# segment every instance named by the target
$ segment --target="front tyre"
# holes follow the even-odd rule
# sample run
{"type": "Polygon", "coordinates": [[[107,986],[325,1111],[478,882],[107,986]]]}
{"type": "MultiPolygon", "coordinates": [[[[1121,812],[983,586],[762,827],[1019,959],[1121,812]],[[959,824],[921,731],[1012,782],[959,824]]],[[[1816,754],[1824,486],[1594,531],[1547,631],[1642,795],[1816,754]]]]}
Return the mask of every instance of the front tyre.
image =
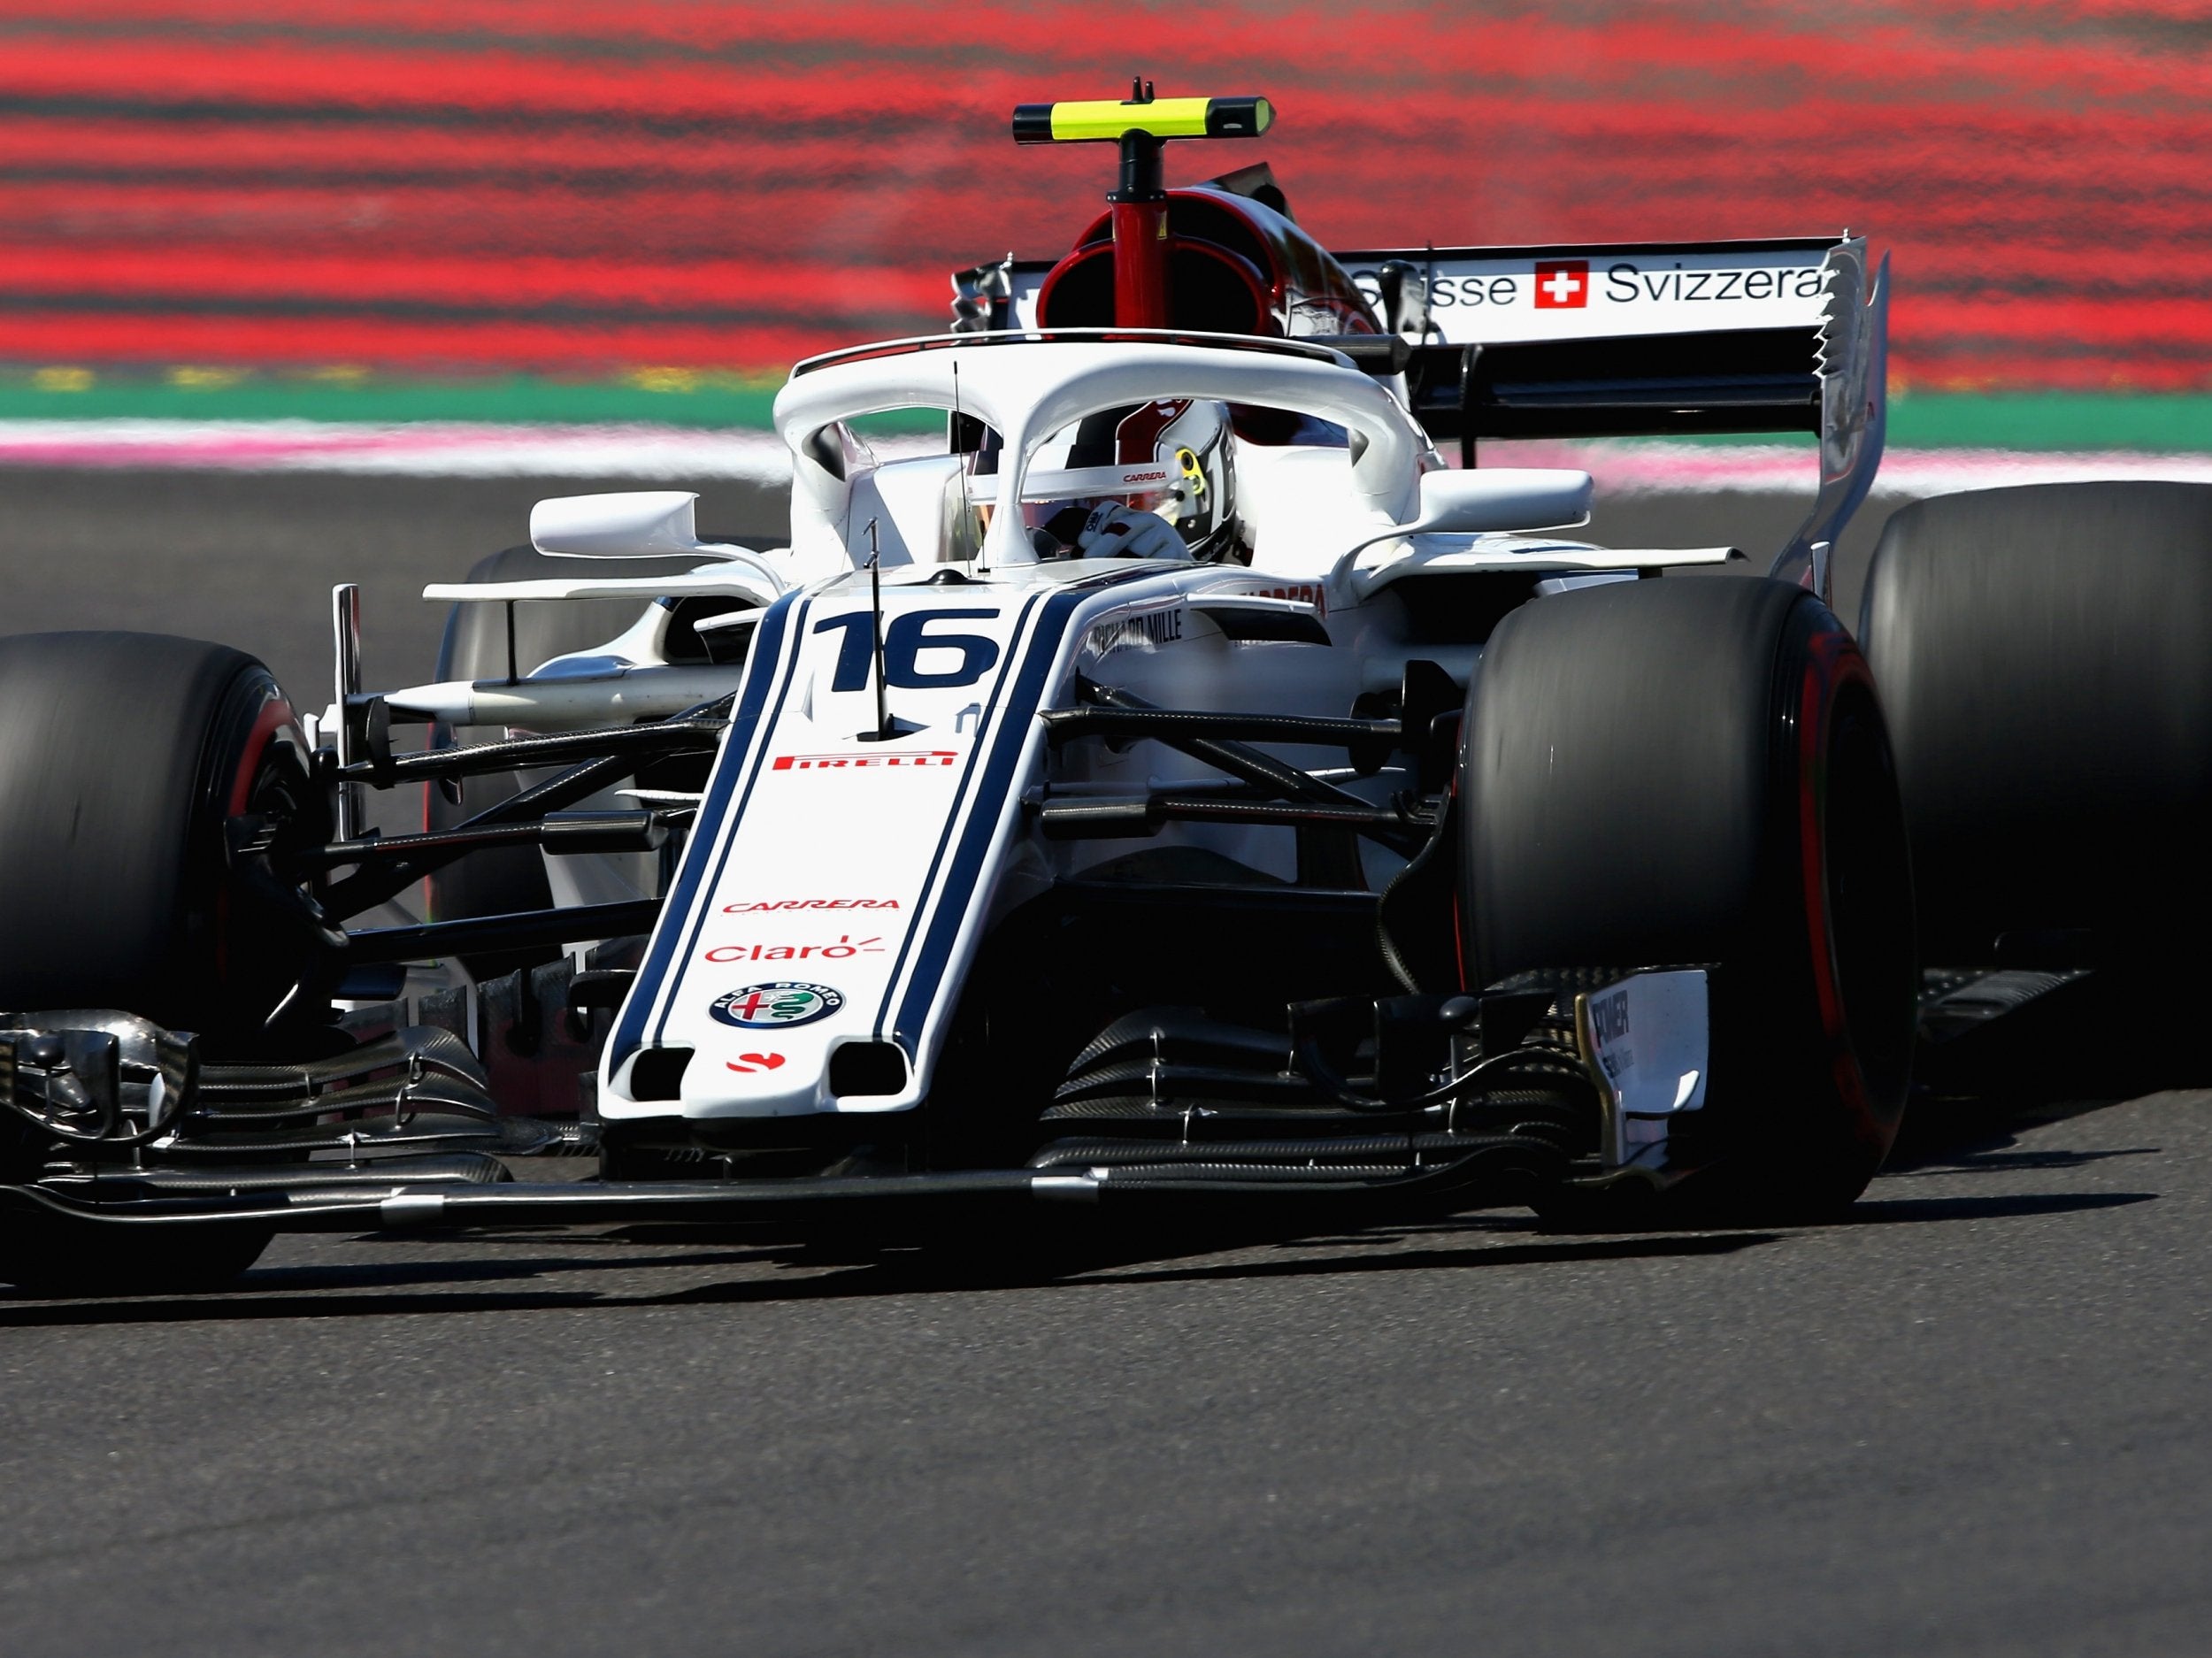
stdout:
{"type": "Polygon", "coordinates": [[[1732,1218],[1814,1218],[1846,1205],[1863,1191],[1896,1136],[1909,1086],[1917,981],[1911,887],[1903,822],[1883,719],[1866,664],[1837,618],[1813,596],[1777,581],[1676,580],[1611,584],[1540,600],[1510,614],[1492,636],[1471,687],[1461,762],[1463,934],[1472,986],[1531,973],[1571,986],[1645,965],[1705,964],[1710,971],[1710,1043],[1707,1103],[1671,1136],[1675,1161],[1698,1169],[1678,1195],[1732,1218]]]}
{"type": "MultiPolygon", "coordinates": [[[[265,666],[244,653],[204,641],[121,632],[0,637],[0,1010],[117,1009],[200,1036],[208,1053],[257,1054],[275,1040],[282,1017],[315,1018],[329,964],[325,936],[304,894],[276,875],[291,849],[328,838],[328,810],[296,716],[265,666]],[[266,856],[233,856],[229,826],[248,818],[261,826],[266,856]]],[[[0,1212],[0,1280],[45,1294],[113,1294],[218,1288],[248,1269],[272,1237],[268,1226],[227,1223],[153,1231],[14,1206],[0,1212]]],[[[31,1183],[52,1152],[28,1123],[0,1112],[0,1182],[31,1183]]]]}
{"type": "Polygon", "coordinates": [[[305,899],[227,848],[227,824],[250,816],[273,827],[278,853],[326,838],[329,817],[296,717],[265,665],[240,651],[203,641],[123,632],[19,635],[0,644],[0,1009],[115,1008],[175,1029],[198,1032],[214,1053],[258,1043],[271,1018],[317,976],[324,939],[305,899]]]}

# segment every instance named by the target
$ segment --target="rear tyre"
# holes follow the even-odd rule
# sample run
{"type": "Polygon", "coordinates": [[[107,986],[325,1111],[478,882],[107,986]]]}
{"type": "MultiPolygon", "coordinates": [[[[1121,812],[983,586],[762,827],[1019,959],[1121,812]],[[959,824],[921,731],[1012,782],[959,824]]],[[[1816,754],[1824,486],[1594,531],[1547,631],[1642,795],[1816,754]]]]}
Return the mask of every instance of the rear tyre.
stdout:
{"type": "Polygon", "coordinates": [[[1493,634],[1471,687],[1460,766],[1463,928],[1470,983],[1481,986],[1527,973],[1569,986],[1637,966],[1708,964],[1712,1033],[1707,1104],[1672,1133],[1675,1159],[1700,1169],[1668,1201],[1729,1219],[1813,1219],[1847,1205],[1865,1187],[1895,1137],[1908,1091],[1917,979],[1909,870],[1894,774],[1870,672],[1841,624],[1813,596],[1773,580],[1649,581],[1587,588],[1535,602],[1510,614],[1493,634]]]}
{"type": "Polygon", "coordinates": [[[2000,935],[2015,935],[2007,953],[2086,963],[2115,954],[2201,953],[2212,916],[2212,485],[2159,482],[2096,482],[2013,487],[1936,497],[1902,508],[1886,525],[1869,573],[1859,636],[1881,686],[1903,794],[1921,899],[1924,948],[1932,962],[1970,967],[1996,960],[2000,935]]]}

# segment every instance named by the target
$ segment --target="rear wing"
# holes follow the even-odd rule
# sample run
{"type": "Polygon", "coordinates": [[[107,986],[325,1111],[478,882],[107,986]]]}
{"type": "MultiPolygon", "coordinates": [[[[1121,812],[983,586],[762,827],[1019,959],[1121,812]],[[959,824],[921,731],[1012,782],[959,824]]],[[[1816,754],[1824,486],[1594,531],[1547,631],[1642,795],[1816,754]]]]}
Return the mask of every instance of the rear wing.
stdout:
{"type": "MultiPolygon", "coordinates": [[[[1474,465],[1480,440],[1799,432],[1819,435],[1820,488],[1810,515],[1772,566],[1774,574],[1827,590],[1826,551],[1872,486],[1886,429],[1886,257],[1870,271],[1865,240],[1846,236],[1733,242],[1356,250],[1334,254],[1408,349],[1373,371],[1402,365],[1407,403],[1433,440],[1457,442],[1463,464],[1474,465]]],[[[1040,289],[1052,263],[1008,258],[955,276],[956,329],[1033,328],[1040,289]]]]}
{"type": "Polygon", "coordinates": [[[1336,255],[1392,328],[1413,346],[1408,381],[1422,421],[1437,438],[1617,436],[1709,432],[1818,431],[1829,301],[1839,280],[1865,267],[1863,239],[1798,238],[1768,242],[1355,251],[1336,255]]]}
{"type": "Polygon", "coordinates": [[[1865,240],[1846,236],[1763,242],[1355,251],[1335,255],[1411,349],[1405,368],[1409,403],[1432,438],[1458,441],[1463,464],[1473,465],[1479,440],[1801,432],[1819,436],[1820,488],[1808,519],[1776,559],[1772,573],[1828,592],[1827,552],[1872,486],[1886,433],[1887,257],[1870,271],[1865,240]]]}

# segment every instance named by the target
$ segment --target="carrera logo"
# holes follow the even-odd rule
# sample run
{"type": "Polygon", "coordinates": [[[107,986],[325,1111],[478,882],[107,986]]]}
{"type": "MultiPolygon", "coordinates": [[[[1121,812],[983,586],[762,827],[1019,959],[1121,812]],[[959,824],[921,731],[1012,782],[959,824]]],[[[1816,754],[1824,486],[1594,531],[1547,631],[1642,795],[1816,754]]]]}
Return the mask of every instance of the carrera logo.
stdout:
{"type": "Polygon", "coordinates": [[[1326,601],[1324,587],[1318,583],[1296,583],[1286,585],[1240,589],[1243,596],[1271,598],[1292,601],[1313,605],[1320,614],[1326,615],[1326,601]]]}
{"type": "Polygon", "coordinates": [[[1534,266],[1535,309],[1586,308],[1589,294],[1589,267],[1586,260],[1537,261],[1534,266]]]}
{"type": "Polygon", "coordinates": [[[901,906],[895,898],[808,898],[766,901],[741,901],[724,905],[721,913],[731,914],[806,910],[898,910],[901,906]]]}
{"type": "Polygon", "coordinates": [[[1121,483],[1131,486],[1168,482],[1173,474],[1166,468],[1151,468],[1153,469],[1126,471],[1122,474],[1121,483]]]}
{"type": "Polygon", "coordinates": [[[882,953],[882,941],[879,936],[855,940],[848,933],[828,945],[723,945],[705,950],[702,960],[717,964],[744,961],[787,961],[814,959],[842,960],[864,953],[882,953]]]}
{"type": "Polygon", "coordinates": [[[869,754],[828,754],[778,756],[771,767],[777,771],[841,771],[951,767],[959,757],[956,750],[932,750],[869,754]]]}

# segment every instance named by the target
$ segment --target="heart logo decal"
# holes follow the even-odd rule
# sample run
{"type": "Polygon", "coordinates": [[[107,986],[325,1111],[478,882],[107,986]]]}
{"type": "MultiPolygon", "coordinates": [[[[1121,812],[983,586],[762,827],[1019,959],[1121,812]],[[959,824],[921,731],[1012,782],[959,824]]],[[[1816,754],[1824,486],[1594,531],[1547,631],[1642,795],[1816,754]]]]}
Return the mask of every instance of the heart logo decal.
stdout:
{"type": "Polygon", "coordinates": [[[726,1062],[726,1068],[744,1074],[750,1074],[779,1068],[786,1063],[784,1055],[775,1053],[741,1053],[736,1062],[726,1062]]]}

